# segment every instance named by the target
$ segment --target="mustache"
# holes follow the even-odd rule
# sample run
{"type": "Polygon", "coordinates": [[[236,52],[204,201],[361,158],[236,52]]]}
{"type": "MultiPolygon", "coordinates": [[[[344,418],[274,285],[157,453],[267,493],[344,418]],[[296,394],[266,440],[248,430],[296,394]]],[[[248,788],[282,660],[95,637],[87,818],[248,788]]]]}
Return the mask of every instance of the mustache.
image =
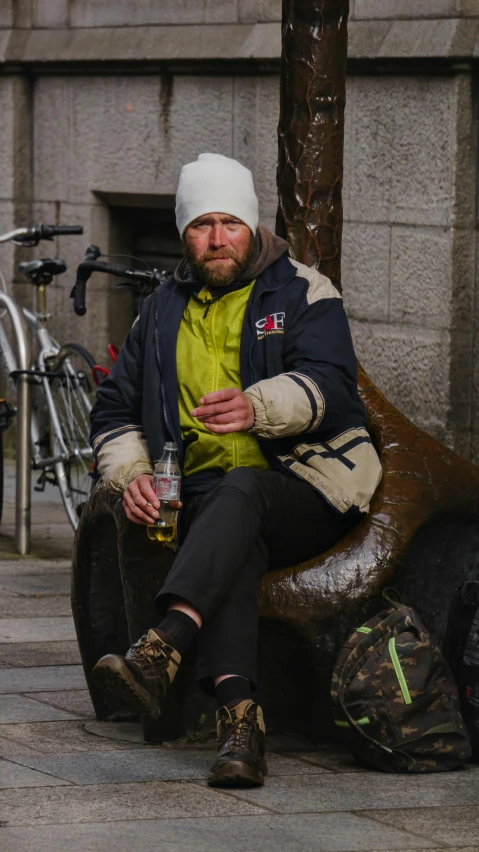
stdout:
{"type": "Polygon", "coordinates": [[[238,256],[236,252],[229,250],[222,250],[221,252],[209,251],[204,254],[199,258],[199,262],[202,263],[209,261],[207,260],[226,259],[231,259],[237,262],[238,260],[238,256]]]}

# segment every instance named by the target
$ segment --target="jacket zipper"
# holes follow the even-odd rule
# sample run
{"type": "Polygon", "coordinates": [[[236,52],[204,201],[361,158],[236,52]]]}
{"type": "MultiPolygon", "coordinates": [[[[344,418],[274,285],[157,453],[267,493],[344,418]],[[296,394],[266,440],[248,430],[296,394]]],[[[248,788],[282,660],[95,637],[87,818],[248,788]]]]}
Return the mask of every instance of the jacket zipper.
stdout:
{"type": "Polygon", "coordinates": [[[171,438],[175,438],[174,432],[172,428],[170,422],[166,403],[165,392],[165,385],[163,376],[160,350],[160,346],[158,338],[158,332],[157,327],[155,331],[156,350],[160,373],[161,389],[162,403],[163,415],[165,420],[165,424],[171,438]]]}
{"type": "Polygon", "coordinates": [[[215,302],[209,302],[206,314],[211,307],[210,321],[211,337],[213,350],[214,360],[213,385],[213,391],[218,389],[218,350],[215,334],[215,323],[214,323],[217,306],[215,302]]]}
{"type": "Polygon", "coordinates": [[[249,361],[250,367],[253,375],[254,383],[256,380],[256,372],[253,365],[252,356],[253,347],[256,340],[255,334],[256,332],[253,315],[256,306],[262,295],[260,292],[256,298],[253,303],[251,307],[250,314],[250,318],[251,326],[253,334],[253,340],[250,346],[249,353],[249,361]]]}
{"type": "MultiPolygon", "coordinates": [[[[211,336],[214,359],[213,390],[218,390],[219,372],[219,357],[215,329],[215,319],[217,307],[217,300],[213,300],[207,303],[208,306],[202,318],[206,318],[210,313],[210,322],[211,336]]],[[[238,466],[238,436],[234,433],[230,433],[230,438],[232,447],[233,463],[234,468],[238,466]]]]}

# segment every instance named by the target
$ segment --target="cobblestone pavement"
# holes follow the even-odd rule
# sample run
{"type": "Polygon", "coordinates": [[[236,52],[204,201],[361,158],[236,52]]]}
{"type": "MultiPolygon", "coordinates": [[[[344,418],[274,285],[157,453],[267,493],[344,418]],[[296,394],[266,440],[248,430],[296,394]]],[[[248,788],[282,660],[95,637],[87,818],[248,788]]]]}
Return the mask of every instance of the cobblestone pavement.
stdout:
{"type": "Polygon", "coordinates": [[[72,535],[53,488],[33,499],[33,555],[21,559],[13,553],[13,481],[11,468],[0,541],[0,849],[4,852],[112,852],[191,852],[279,852],[352,852],[357,850],[391,852],[421,849],[479,851],[479,766],[461,772],[420,777],[391,776],[359,770],[347,755],[336,748],[314,748],[305,743],[271,742],[270,772],[264,789],[221,792],[207,788],[204,778],[213,753],[210,749],[142,745],[138,726],[96,723],[80,664],[69,604],[69,576],[72,535]]]}

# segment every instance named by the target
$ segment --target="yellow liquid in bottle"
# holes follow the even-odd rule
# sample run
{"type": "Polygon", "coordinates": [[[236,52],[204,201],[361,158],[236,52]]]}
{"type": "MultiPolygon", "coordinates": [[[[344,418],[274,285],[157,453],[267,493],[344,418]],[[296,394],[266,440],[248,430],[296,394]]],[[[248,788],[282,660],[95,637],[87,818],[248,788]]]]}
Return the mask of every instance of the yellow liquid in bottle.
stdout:
{"type": "Polygon", "coordinates": [[[176,524],[168,524],[160,526],[147,525],[147,534],[149,539],[153,541],[164,542],[170,542],[174,539],[176,531],[176,524]]]}

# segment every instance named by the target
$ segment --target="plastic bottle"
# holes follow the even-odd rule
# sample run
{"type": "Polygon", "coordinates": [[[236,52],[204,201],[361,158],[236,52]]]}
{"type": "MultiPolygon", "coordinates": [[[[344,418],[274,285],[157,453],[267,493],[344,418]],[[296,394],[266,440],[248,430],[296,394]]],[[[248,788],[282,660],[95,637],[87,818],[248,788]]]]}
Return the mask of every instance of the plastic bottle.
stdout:
{"type": "Polygon", "coordinates": [[[176,532],[177,509],[171,506],[171,502],[180,500],[180,487],[181,477],[177,454],[177,445],[173,442],[166,442],[162,457],[156,464],[154,472],[152,485],[157,497],[160,502],[159,517],[155,523],[147,526],[147,534],[150,539],[162,542],[170,542],[174,539],[176,532]]]}

